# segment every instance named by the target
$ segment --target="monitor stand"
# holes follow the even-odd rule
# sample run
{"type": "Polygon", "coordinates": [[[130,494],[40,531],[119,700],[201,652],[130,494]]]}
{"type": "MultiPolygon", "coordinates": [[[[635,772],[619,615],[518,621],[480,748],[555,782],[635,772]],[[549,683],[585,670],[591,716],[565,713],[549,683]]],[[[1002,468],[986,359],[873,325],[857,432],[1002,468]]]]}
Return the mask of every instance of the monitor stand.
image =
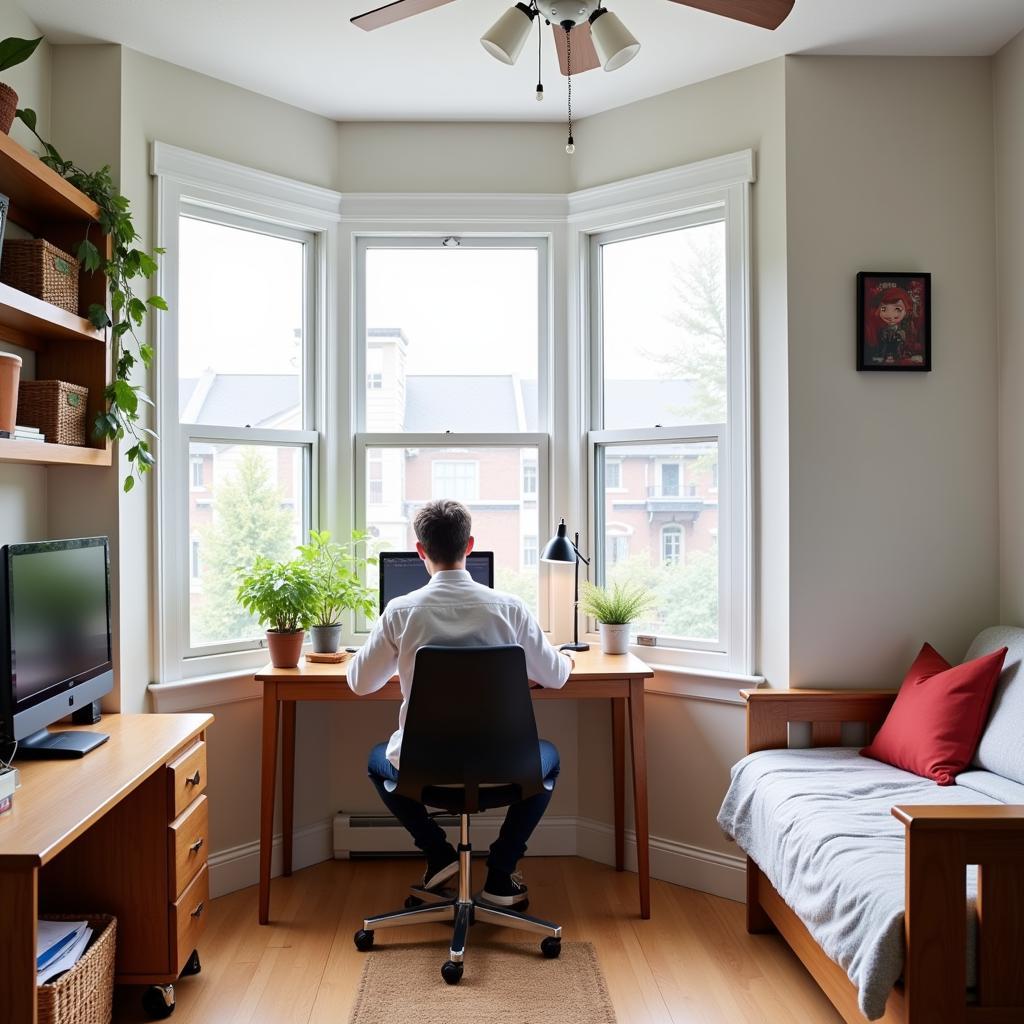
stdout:
{"type": "Polygon", "coordinates": [[[52,732],[44,728],[18,742],[15,756],[17,760],[44,759],[74,759],[84,757],[87,753],[109,740],[109,734],[89,731],[60,731],[52,732]]]}

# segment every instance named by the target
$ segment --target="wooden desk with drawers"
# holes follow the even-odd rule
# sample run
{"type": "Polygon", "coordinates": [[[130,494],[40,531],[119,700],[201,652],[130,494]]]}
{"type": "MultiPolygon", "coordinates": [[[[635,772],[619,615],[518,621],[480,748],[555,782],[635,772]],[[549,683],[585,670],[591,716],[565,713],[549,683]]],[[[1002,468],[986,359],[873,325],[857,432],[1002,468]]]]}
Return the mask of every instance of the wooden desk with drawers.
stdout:
{"type": "Polygon", "coordinates": [[[109,733],[109,741],[79,760],[20,762],[22,781],[12,811],[0,817],[0,996],[5,1024],[35,1024],[37,1019],[35,953],[37,912],[112,913],[118,920],[116,981],[128,984],[167,985],[175,981],[190,960],[205,924],[209,898],[205,731],[214,719],[208,714],[107,715],[91,730],[109,733]]]}

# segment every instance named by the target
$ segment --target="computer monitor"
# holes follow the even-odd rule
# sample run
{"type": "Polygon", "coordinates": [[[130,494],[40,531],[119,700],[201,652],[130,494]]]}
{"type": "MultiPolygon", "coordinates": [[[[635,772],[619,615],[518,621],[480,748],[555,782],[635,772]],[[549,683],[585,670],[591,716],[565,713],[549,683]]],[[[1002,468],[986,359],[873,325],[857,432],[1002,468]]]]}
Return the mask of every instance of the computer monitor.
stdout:
{"type": "Polygon", "coordinates": [[[109,738],[98,732],[48,732],[47,726],[100,698],[113,688],[109,554],[107,537],[6,545],[0,551],[0,733],[7,742],[18,741],[17,757],[77,758],[109,738]]]}
{"type": "MultiPolygon", "coordinates": [[[[381,551],[379,555],[380,612],[384,611],[390,601],[425,586],[431,577],[417,552],[381,551]]],[[[494,552],[474,552],[467,556],[466,567],[475,582],[494,588],[494,552]]]]}

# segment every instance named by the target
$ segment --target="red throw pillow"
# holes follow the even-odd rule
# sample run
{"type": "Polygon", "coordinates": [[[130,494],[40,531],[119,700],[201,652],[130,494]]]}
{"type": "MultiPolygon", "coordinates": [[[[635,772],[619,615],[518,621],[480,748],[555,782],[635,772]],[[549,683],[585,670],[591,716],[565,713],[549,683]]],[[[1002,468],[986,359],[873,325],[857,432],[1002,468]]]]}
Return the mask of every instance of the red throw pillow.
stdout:
{"type": "Polygon", "coordinates": [[[894,704],[873,742],[862,750],[861,754],[933,780],[940,785],[951,785],[970,762],[978,745],[1007,651],[1006,647],[966,663],[953,667],[927,642],[908,671],[894,704]]]}

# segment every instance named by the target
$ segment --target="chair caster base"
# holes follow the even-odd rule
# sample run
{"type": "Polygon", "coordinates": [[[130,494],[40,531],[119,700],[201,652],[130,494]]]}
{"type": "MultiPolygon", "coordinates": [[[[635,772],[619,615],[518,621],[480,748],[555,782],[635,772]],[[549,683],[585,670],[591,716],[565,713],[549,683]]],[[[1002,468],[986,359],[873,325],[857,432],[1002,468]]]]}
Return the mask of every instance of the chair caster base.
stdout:
{"type": "Polygon", "coordinates": [[[442,965],[441,972],[442,977],[445,982],[450,985],[458,984],[462,978],[464,969],[463,964],[449,960],[442,965]]]}
{"type": "Polygon", "coordinates": [[[374,933],[372,930],[360,929],[354,933],[354,943],[357,949],[362,952],[368,951],[373,947],[374,939],[374,933]]]}
{"type": "Polygon", "coordinates": [[[199,955],[197,950],[193,950],[191,955],[183,968],[180,976],[183,977],[198,975],[202,969],[199,955]]]}
{"type": "Polygon", "coordinates": [[[142,1008],[148,1018],[154,1020],[160,1020],[168,1018],[175,1010],[174,984],[154,985],[145,989],[142,995],[142,1008]]]}
{"type": "Polygon", "coordinates": [[[561,942],[560,938],[554,937],[546,937],[541,942],[540,948],[544,957],[548,959],[554,959],[559,957],[561,948],[561,942]]]}

